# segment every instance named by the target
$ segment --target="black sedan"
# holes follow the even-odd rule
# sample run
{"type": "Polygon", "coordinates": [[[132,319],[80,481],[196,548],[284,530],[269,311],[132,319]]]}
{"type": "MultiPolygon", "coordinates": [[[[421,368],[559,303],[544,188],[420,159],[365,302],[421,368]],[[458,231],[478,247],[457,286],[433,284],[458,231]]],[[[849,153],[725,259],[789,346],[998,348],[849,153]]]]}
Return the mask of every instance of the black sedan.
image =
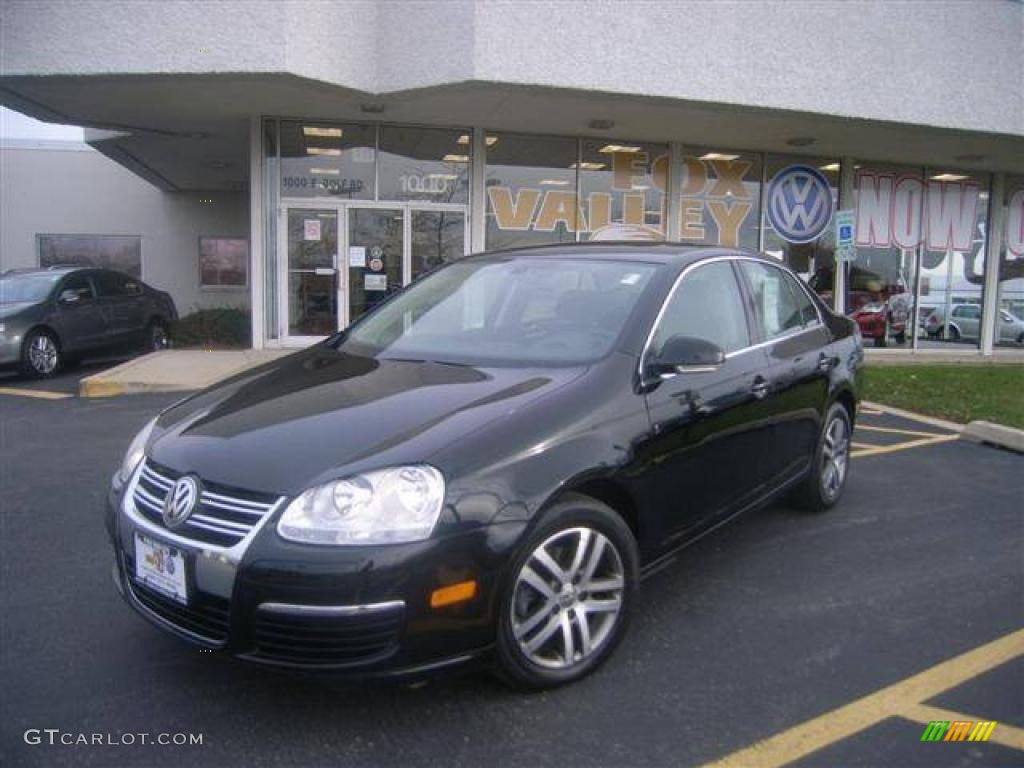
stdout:
{"type": "Polygon", "coordinates": [[[115,552],[114,579],[128,603],[154,624],[201,645],[265,664],[366,676],[419,675],[476,661],[490,662],[504,678],[522,687],[544,688],[577,680],[604,662],[624,635],[642,575],[721,522],[787,492],[811,511],[836,505],[846,482],[863,347],[853,321],[832,314],[794,274],[774,260],[733,250],[611,243],[534,249],[472,256],[437,270],[390,299],[344,332],[300,353],[239,375],[166,409],[137,435],[112,483],[107,520],[115,552]]]}
{"type": "Polygon", "coordinates": [[[50,377],[65,365],[87,356],[118,349],[135,348],[152,351],[167,347],[170,324],[177,319],[175,305],[169,294],[155,289],[128,275],[108,269],[67,267],[7,271],[0,276],[0,366],[17,366],[28,378],[50,377]]]}

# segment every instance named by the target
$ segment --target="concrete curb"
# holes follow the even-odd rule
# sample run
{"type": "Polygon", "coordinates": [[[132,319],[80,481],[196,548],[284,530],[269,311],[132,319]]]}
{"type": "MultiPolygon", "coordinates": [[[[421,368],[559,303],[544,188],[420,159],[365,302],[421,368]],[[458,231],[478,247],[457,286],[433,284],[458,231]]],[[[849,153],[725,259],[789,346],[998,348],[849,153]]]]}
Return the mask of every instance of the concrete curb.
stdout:
{"type": "Polygon", "coordinates": [[[966,427],[966,425],[920,414],[915,412],[905,410],[884,404],[863,400],[860,405],[870,408],[882,411],[897,416],[917,421],[953,432],[962,433],[966,427]]]}
{"type": "Polygon", "coordinates": [[[238,351],[214,350],[165,350],[140,357],[82,379],[79,383],[79,396],[85,398],[104,398],[130,394],[182,392],[196,391],[249,369],[289,354],[295,350],[238,351]]]}
{"type": "Polygon", "coordinates": [[[1014,428],[981,420],[977,420],[969,423],[962,432],[961,437],[965,440],[977,443],[992,445],[1019,453],[1024,453],[1024,430],[1014,428]]]}

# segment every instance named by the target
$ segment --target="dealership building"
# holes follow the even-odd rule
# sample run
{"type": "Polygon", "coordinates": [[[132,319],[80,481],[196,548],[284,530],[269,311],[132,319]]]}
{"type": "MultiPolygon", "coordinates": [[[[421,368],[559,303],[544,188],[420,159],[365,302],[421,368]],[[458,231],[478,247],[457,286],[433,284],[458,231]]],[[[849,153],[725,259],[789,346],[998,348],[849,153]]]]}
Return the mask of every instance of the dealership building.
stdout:
{"type": "MultiPolygon", "coordinates": [[[[657,240],[763,250],[792,266],[844,312],[903,304],[907,328],[886,328],[882,342],[927,353],[1024,345],[1024,140],[1024,5],[1013,0],[981,2],[677,2],[438,0],[155,3],[3,0],[0,6],[0,104],[42,120],[85,126],[87,144],[194,212],[181,247],[149,249],[132,215],[99,229],[79,219],[71,230],[28,231],[3,245],[33,264],[79,258],[73,238],[100,236],[138,238],[138,273],[156,286],[197,297],[214,288],[251,310],[253,347],[304,345],[344,327],[393,291],[434,266],[476,251],[600,239],[657,240]]],[[[4,200],[5,228],[27,220],[4,200]]],[[[107,259],[110,243],[93,243],[90,259],[107,259]]]]}

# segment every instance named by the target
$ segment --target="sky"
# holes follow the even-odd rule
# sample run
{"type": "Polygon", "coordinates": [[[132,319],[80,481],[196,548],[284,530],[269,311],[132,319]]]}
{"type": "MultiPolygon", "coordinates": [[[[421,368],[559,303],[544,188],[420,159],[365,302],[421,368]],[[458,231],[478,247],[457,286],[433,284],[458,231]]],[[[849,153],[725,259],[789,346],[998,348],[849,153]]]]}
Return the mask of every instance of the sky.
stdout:
{"type": "Polygon", "coordinates": [[[15,111],[4,107],[0,107],[0,139],[15,139],[71,141],[83,142],[83,131],[81,127],[52,124],[39,121],[15,111]]]}

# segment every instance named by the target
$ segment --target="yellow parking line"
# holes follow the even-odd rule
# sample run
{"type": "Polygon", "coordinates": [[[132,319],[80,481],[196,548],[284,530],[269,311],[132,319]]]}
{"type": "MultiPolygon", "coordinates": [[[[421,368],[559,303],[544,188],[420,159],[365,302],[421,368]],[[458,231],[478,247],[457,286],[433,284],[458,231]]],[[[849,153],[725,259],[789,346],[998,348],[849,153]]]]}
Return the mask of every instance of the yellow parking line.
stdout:
{"type": "Polygon", "coordinates": [[[865,407],[861,407],[860,412],[861,414],[870,415],[882,415],[885,413],[882,411],[873,409],[869,409],[865,407]]]}
{"type": "Polygon", "coordinates": [[[59,400],[74,397],[70,394],[40,390],[33,390],[5,387],[0,387],[0,395],[9,395],[48,400],[59,400]]]}
{"type": "Polygon", "coordinates": [[[898,443],[893,445],[868,447],[853,451],[849,454],[853,458],[886,454],[936,444],[958,440],[960,435],[939,435],[928,438],[924,438],[898,443]]]}
{"type": "Polygon", "coordinates": [[[882,427],[858,424],[856,429],[861,430],[914,436],[929,437],[939,436],[943,433],[927,432],[903,429],[882,427]]]}
{"type": "Polygon", "coordinates": [[[738,751],[707,765],[714,768],[770,768],[784,765],[871,727],[919,704],[1024,654],[1024,628],[934,666],[917,674],[738,751]]]}
{"type": "Polygon", "coordinates": [[[850,444],[853,448],[862,449],[867,449],[877,447],[870,444],[862,443],[851,441],[850,444]]]}
{"type": "MultiPolygon", "coordinates": [[[[934,721],[968,721],[972,722],[985,721],[987,717],[969,715],[923,704],[917,704],[901,710],[898,714],[902,717],[924,725],[934,721]]],[[[999,721],[986,740],[1019,750],[1024,751],[1024,730],[1006,724],[999,721]]]]}

